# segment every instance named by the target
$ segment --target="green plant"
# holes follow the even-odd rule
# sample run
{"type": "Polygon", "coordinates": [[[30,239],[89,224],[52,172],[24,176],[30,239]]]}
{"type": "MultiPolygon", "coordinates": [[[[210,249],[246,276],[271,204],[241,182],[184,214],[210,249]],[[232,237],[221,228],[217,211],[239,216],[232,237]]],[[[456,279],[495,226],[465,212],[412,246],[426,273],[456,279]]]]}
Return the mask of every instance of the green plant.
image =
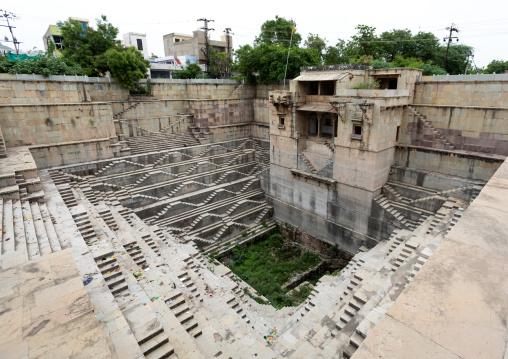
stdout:
{"type": "Polygon", "coordinates": [[[320,258],[316,255],[310,252],[302,251],[299,247],[292,245],[279,233],[275,232],[263,236],[261,239],[255,242],[250,242],[249,245],[237,246],[230,251],[227,258],[227,264],[234,274],[244,280],[261,295],[267,298],[275,308],[281,308],[285,306],[292,306],[299,303],[286,294],[288,290],[282,289],[283,285],[297,273],[302,273],[316,266],[320,262],[320,258]]]}
{"type": "Polygon", "coordinates": [[[368,81],[370,82],[363,83],[359,83],[351,87],[351,89],[378,89],[380,85],[381,84],[377,81],[368,81]]]}
{"type": "Polygon", "coordinates": [[[262,220],[261,225],[263,228],[269,227],[268,226],[265,221],[263,221],[262,220]]]}

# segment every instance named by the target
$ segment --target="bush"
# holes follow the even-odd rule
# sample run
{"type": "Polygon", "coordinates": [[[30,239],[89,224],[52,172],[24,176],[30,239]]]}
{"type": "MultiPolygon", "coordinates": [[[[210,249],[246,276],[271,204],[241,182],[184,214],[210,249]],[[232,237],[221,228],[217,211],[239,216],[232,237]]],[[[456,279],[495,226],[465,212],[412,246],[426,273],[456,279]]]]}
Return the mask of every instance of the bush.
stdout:
{"type": "Polygon", "coordinates": [[[350,88],[352,89],[378,89],[380,85],[381,84],[377,81],[372,81],[371,82],[363,83],[359,83],[350,88]]]}
{"type": "Polygon", "coordinates": [[[48,78],[51,75],[84,75],[82,68],[78,65],[62,58],[58,58],[43,56],[42,55],[36,58],[32,58],[19,62],[7,61],[12,64],[5,63],[3,60],[0,64],[2,71],[7,70],[8,73],[15,74],[15,73],[22,74],[38,74],[48,78]]]}

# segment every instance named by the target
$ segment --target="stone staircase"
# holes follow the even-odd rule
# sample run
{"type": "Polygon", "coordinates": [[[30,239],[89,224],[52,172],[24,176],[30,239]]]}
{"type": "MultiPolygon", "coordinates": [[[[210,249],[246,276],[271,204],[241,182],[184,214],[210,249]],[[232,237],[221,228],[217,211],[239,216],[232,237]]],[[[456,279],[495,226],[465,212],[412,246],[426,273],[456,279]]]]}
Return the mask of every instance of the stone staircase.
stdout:
{"type": "MultiPolygon", "coordinates": [[[[420,114],[413,106],[407,106],[412,113],[417,121],[421,121],[423,124],[423,136],[432,136],[431,146],[424,146],[426,147],[430,147],[438,149],[453,150],[455,149],[454,145],[442,134],[440,130],[433,127],[432,122],[427,120],[427,116],[420,114]]],[[[422,145],[428,144],[429,140],[423,140],[422,145]]]]}
{"type": "Polygon", "coordinates": [[[314,174],[317,174],[318,171],[315,168],[305,155],[303,152],[297,155],[302,160],[306,167],[307,168],[303,168],[307,171],[314,174]]]}
{"type": "Polygon", "coordinates": [[[131,110],[136,108],[140,103],[141,102],[134,102],[136,103],[131,103],[127,108],[113,116],[113,119],[117,120],[121,118],[125,113],[131,110]]]}
{"type": "Polygon", "coordinates": [[[0,158],[7,158],[7,151],[1,127],[0,128],[0,158]]]}
{"type": "Polygon", "coordinates": [[[88,245],[92,245],[95,241],[97,239],[95,231],[89,219],[87,211],[72,214],[75,223],[83,239],[88,245]]]}
{"type": "Polygon", "coordinates": [[[179,148],[200,145],[199,140],[194,137],[191,133],[186,132],[174,133],[170,134],[159,132],[155,132],[148,135],[127,138],[127,143],[133,155],[136,154],[168,150],[175,148],[179,148]]]}

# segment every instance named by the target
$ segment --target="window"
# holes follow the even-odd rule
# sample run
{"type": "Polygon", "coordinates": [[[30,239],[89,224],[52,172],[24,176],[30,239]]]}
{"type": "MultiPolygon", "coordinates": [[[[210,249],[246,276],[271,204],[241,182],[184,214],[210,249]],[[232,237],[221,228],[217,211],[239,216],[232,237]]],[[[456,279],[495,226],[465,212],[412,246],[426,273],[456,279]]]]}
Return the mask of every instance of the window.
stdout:
{"type": "Polygon", "coordinates": [[[397,126],[396,133],[396,142],[399,142],[400,128],[400,126],[397,126]]]}
{"type": "Polygon", "coordinates": [[[62,43],[63,37],[59,36],[53,36],[53,41],[57,50],[59,50],[63,48],[62,43]]]}
{"type": "Polygon", "coordinates": [[[360,125],[354,125],[353,128],[353,134],[359,136],[363,135],[362,134],[362,126],[360,125]]]}
{"type": "Polygon", "coordinates": [[[280,117],[279,119],[279,123],[280,125],[284,125],[284,121],[285,121],[284,117],[280,117]]]}
{"type": "Polygon", "coordinates": [[[140,39],[135,40],[137,41],[137,47],[139,51],[143,51],[143,49],[142,40],[140,39]]]}

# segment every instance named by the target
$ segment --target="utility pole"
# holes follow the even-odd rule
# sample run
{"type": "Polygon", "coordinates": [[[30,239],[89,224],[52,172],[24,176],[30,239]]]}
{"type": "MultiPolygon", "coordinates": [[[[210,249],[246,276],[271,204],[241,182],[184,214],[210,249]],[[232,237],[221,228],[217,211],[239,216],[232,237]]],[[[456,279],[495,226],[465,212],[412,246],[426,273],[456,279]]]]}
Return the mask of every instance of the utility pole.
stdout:
{"type": "Polygon", "coordinates": [[[203,18],[196,20],[199,21],[204,21],[204,26],[200,29],[204,30],[205,34],[205,50],[204,50],[206,62],[205,64],[206,72],[210,72],[210,62],[209,35],[209,31],[214,31],[215,29],[207,27],[209,22],[214,22],[214,20],[203,18]]]}
{"type": "Polygon", "coordinates": [[[8,27],[10,31],[12,39],[12,42],[14,45],[18,59],[18,61],[20,61],[19,52],[19,46],[20,42],[17,41],[13,34],[12,28],[16,28],[12,26],[11,27],[9,20],[10,19],[12,20],[17,18],[17,16],[11,12],[7,12],[6,10],[1,10],[0,8],[0,16],[5,18],[7,22],[7,25],[0,25],[1,26],[8,27]]]}
{"type": "Polygon", "coordinates": [[[226,33],[227,47],[227,52],[230,56],[231,54],[230,36],[235,34],[231,32],[231,28],[227,28],[223,31],[226,33]]]}
{"type": "Polygon", "coordinates": [[[226,35],[226,44],[227,42],[226,51],[228,52],[226,52],[229,56],[228,63],[226,71],[226,77],[228,77],[229,79],[230,73],[230,65],[232,61],[231,46],[230,35],[234,35],[235,34],[231,32],[231,28],[227,28],[223,31],[226,35]]]}
{"type": "Polygon", "coordinates": [[[451,26],[446,28],[446,30],[449,30],[449,34],[448,38],[443,38],[444,43],[445,42],[447,41],[447,48],[444,63],[444,69],[446,70],[448,54],[449,52],[450,42],[451,44],[452,39],[457,39],[457,43],[459,41],[458,37],[452,35],[453,32],[457,32],[458,35],[459,30],[457,29],[455,24],[451,23],[453,24],[451,26]]]}

